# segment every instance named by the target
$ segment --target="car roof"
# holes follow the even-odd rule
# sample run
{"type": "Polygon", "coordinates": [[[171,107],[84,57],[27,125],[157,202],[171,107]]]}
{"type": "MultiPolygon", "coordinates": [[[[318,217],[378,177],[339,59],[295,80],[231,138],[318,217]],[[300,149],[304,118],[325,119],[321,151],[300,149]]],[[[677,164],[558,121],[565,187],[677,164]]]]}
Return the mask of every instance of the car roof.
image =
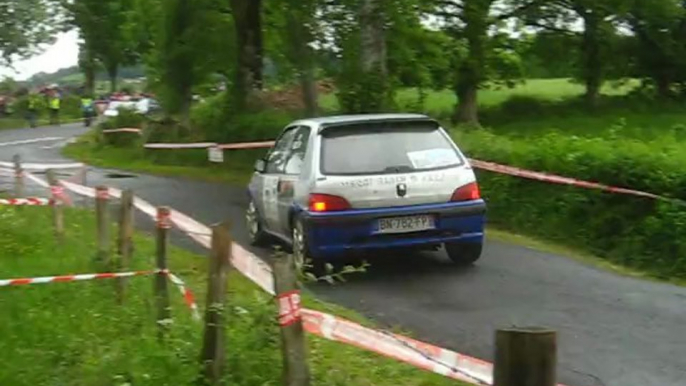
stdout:
{"type": "Polygon", "coordinates": [[[316,127],[321,127],[333,125],[339,125],[359,123],[373,121],[377,122],[390,121],[398,121],[419,120],[423,121],[428,120],[433,120],[429,117],[422,114],[411,114],[389,113],[387,114],[365,114],[343,115],[320,117],[307,119],[303,119],[293,122],[292,125],[306,125],[316,127]]]}

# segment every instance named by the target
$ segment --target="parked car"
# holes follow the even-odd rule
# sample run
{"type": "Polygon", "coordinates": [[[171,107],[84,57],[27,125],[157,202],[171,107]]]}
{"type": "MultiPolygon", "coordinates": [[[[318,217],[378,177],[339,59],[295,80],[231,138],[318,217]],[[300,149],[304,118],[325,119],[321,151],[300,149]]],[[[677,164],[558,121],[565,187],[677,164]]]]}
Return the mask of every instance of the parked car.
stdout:
{"type": "Polygon", "coordinates": [[[115,117],[119,115],[119,109],[123,108],[131,110],[144,115],[151,114],[159,109],[159,105],[157,101],[151,98],[142,98],[138,100],[120,101],[110,101],[103,114],[105,117],[115,117]]]}
{"type": "Polygon", "coordinates": [[[256,161],[254,174],[248,188],[250,200],[245,218],[252,245],[263,245],[279,239],[291,246],[297,265],[309,261],[316,268],[345,254],[392,248],[411,248],[437,250],[443,245],[449,258],[457,264],[471,264],[480,258],[483,243],[486,205],[482,199],[474,173],[467,159],[438,122],[424,115],[404,114],[382,114],[327,117],[295,121],[285,128],[265,157],[256,161]]]}

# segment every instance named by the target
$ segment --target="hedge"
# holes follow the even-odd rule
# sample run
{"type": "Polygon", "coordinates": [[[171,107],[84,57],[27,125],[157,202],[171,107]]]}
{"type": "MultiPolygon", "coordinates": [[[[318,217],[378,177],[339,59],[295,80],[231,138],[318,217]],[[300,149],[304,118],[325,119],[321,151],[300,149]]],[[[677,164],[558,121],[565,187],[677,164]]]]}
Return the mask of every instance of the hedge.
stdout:
{"type": "MultiPolygon", "coordinates": [[[[552,240],[575,247],[581,247],[613,262],[648,271],[663,277],[686,277],[686,207],[678,202],[668,202],[540,182],[486,172],[478,171],[478,178],[489,208],[489,221],[497,226],[520,233],[552,240]]],[[[653,142],[642,142],[626,139],[612,139],[584,138],[552,133],[535,138],[515,139],[493,135],[487,131],[457,132],[453,134],[461,148],[474,158],[618,186],[642,190],[676,198],[685,198],[686,177],[683,167],[686,155],[679,152],[680,143],[669,136],[653,142]]]]}

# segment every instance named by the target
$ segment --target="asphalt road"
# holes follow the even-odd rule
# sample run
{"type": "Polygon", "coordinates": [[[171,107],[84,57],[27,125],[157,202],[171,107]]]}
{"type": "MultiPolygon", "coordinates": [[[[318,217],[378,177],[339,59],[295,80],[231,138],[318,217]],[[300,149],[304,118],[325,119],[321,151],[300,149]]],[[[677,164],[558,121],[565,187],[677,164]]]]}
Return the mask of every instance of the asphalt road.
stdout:
{"type": "MultiPolygon", "coordinates": [[[[559,380],[571,386],[617,386],[686,385],[686,288],[623,277],[563,257],[540,252],[516,245],[489,240],[483,257],[474,268],[458,269],[452,266],[442,254],[385,256],[374,259],[369,272],[350,278],[349,282],[332,286],[319,284],[312,289],[321,297],[359,311],[387,326],[400,326],[415,333],[421,339],[470,355],[489,360],[493,359],[495,328],[530,325],[550,327],[559,331],[559,380]]],[[[169,205],[208,224],[229,219],[234,223],[234,239],[246,246],[243,212],[246,199],[245,188],[219,184],[133,174],[126,178],[112,178],[112,171],[92,168],[88,174],[88,184],[93,185],[102,183],[123,188],[133,188],[136,194],[157,205],[169,205]]],[[[25,162],[66,162],[59,150],[69,138],[86,131],[78,125],[67,125],[60,128],[29,129],[0,131],[0,161],[10,161],[13,154],[21,154],[25,162]],[[42,142],[17,144],[13,142],[43,137],[62,137],[42,142]]],[[[11,189],[11,180],[0,176],[0,189],[11,189]]],[[[266,250],[255,250],[261,256],[269,258],[266,250]]]]}

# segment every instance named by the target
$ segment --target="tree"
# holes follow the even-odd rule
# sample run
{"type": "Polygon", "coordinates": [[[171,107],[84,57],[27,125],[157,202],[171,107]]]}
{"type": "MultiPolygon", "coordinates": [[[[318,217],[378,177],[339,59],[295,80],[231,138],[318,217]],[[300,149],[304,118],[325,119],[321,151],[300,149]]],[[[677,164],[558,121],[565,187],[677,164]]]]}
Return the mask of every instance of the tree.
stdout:
{"type": "Polygon", "coordinates": [[[233,88],[233,99],[234,107],[238,109],[244,108],[253,90],[261,90],[263,86],[263,50],[262,27],[262,0],[231,0],[231,9],[235,29],[236,45],[236,67],[233,88]]]}
{"type": "Polygon", "coordinates": [[[194,88],[206,82],[210,76],[226,65],[227,53],[231,51],[231,29],[230,16],[221,0],[165,0],[162,4],[162,27],[159,34],[156,49],[157,56],[151,62],[159,78],[158,88],[162,91],[162,103],[167,113],[180,115],[182,125],[190,127],[190,111],[194,88]]]}
{"type": "Polygon", "coordinates": [[[89,47],[88,42],[82,41],[79,45],[79,53],[78,64],[84,75],[85,79],[84,92],[90,95],[94,95],[95,91],[95,79],[97,67],[97,63],[92,48],[89,47]]]}
{"type": "Polygon", "coordinates": [[[130,25],[133,6],[132,0],[63,0],[63,5],[69,12],[71,24],[77,27],[88,51],[95,58],[100,61],[108,74],[110,82],[110,88],[113,92],[117,90],[117,79],[119,67],[128,64],[133,64],[136,60],[135,43],[129,33],[131,29],[130,25]]]}
{"type": "Polygon", "coordinates": [[[527,24],[550,31],[554,31],[578,36],[580,57],[578,61],[577,72],[578,77],[584,82],[586,89],[585,98],[589,106],[596,106],[598,102],[601,88],[613,61],[612,54],[618,40],[617,25],[625,13],[630,0],[549,0],[536,9],[532,9],[524,18],[527,24]],[[582,24],[582,32],[576,32],[575,23],[580,20],[582,24]]]}
{"type": "Polygon", "coordinates": [[[634,1],[626,15],[626,19],[635,36],[632,54],[636,59],[634,76],[651,79],[656,89],[658,96],[662,98],[671,98],[674,94],[674,84],[686,82],[686,43],[683,38],[686,34],[686,3],[679,0],[654,0],[649,4],[639,1],[634,1]]]}
{"type": "Polygon", "coordinates": [[[17,81],[10,77],[6,76],[0,81],[0,96],[8,96],[13,95],[19,90],[19,86],[17,81]]]}
{"type": "Polygon", "coordinates": [[[268,37],[271,41],[267,41],[266,46],[283,55],[293,71],[300,84],[305,109],[308,116],[317,116],[319,108],[317,98],[316,70],[317,66],[313,45],[318,43],[318,36],[320,32],[320,23],[316,15],[318,8],[319,0],[279,0],[269,3],[265,10],[268,27],[273,31],[268,37]]]}
{"type": "Polygon", "coordinates": [[[55,33],[62,27],[59,23],[61,15],[59,11],[59,5],[52,0],[0,0],[0,64],[11,64],[14,59],[23,58],[37,53],[41,44],[53,42],[55,33]]]}
{"type": "Polygon", "coordinates": [[[517,65],[518,61],[514,56],[514,52],[506,47],[499,47],[499,43],[504,41],[501,35],[489,35],[489,30],[500,30],[503,22],[526,13],[531,9],[539,6],[548,0],[509,0],[498,4],[502,6],[495,10],[496,0],[431,0],[432,8],[430,13],[439,18],[444,29],[454,42],[454,91],[458,100],[453,117],[453,121],[479,126],[478,107],[478,89],[489,80],[507,79],[514,73],[512,65],[517,65]]]}
{"type": "Polygon", "coordinates": [[[367,113],[388,110],[393,104],[393,91],[388,72],[387,32],[393,22],[389,17],[389,11],[398,5],[402,0],[394,0],[386,2],[375,0],[348,0],[335,3],[328,3],[322,12],[327,15],[327,22],[330,26],[333,37],[329,43],[333,47],[340,60],[340,68],[337,74],[338,98],[342,109],[347,112],[367,113]]]}

